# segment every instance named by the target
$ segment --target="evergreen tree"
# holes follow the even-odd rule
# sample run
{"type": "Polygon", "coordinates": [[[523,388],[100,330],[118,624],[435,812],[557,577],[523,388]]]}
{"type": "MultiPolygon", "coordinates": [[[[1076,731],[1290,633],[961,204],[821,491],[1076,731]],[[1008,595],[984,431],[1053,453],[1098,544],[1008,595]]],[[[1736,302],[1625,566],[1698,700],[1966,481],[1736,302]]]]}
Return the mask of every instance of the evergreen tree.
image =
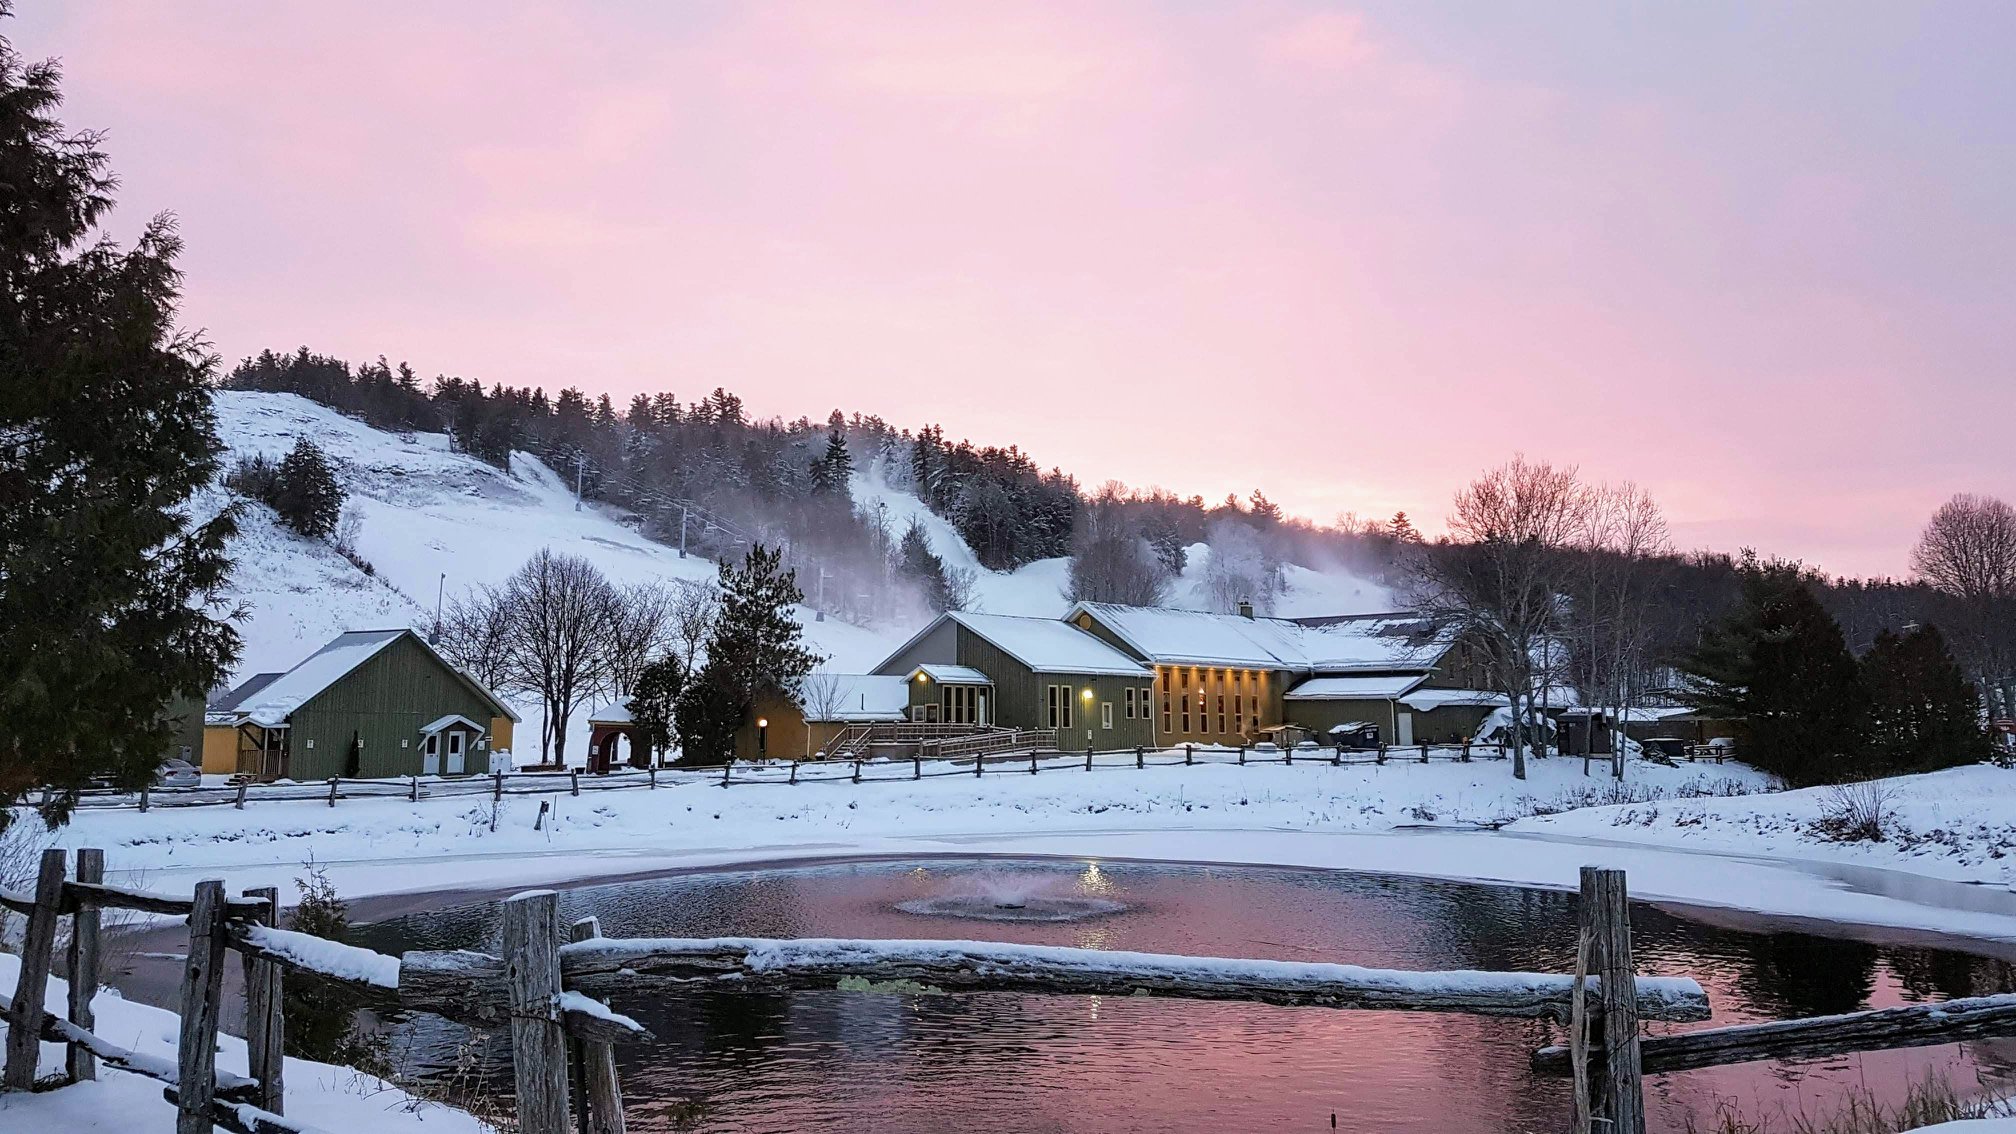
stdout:
{"type": "Polygon", "coordinates": [[[279,464],[272,504],[283,523],[306,538],[325,539],[334,533],[341,515],[345,494],[321,449],[304,436],[279,464]]]}
{"type": "MultiPolygon", "coordinates": [[[[166,707],[179,699],[199,703],[237,657],[239,638],[218,612],[235,512],[196,521],[188,502],[216,474],[219,449],[206,381],[215,363],[196,337],[175,330],[181,244],[170,217],[157,217],[126,250],[100,237],[115,182],[94,133],[69,133],[55,116],[62,97],[55,63],[27,63],[0,38],[0,410],[0,828],[9,821],[9,806],[42,784],[56,789],[42,815],[51,824],[65,821],[80,789],[101,774],[131,788],[147,781],[174,734],[166,707]]],[[[0,20],[11,14],[11,2],[0,0],[0,20]]]]}
{"type": "Polygon", "coordinates": [[[1740,604],[1723,622],[1712,627],[1685,665],[1693,705],[1707,715],[1737,721],[1744,759],[1799,786],[1842,781],[1866,771],[1865,701],[1855,662],[1837,624],[1818,601],[1798,565],[1776,562],[1759,564],[1752,556],[1745,561],[1740,604]]]}
{"type": "Polygon", "coordinates": [[[951,608],[951,588],[944,562],[932,551],[926,530],[920,518],[913,517],[899,544],[896,569],[899,576],[913,582],[921,591],[928,606],[936,613],[942,613],[951,608]]]}
{"type": "Polygon", "coordinates": [[[629,699],[632,718],[637,727],[637,740],[654,754],[669,750],[673,736],[679,701],[686,685],[687,674],[678,657],[667,654],[646,665],[640,672],[629,699]]]}
{"type": "Polygon", "coordinates": [[[827,495],[836,494],[844,497],[848,492],[853,465],[851,454],[841,430],[837,426],[829,429],[826,447],[822,455],[813,462],[811,467],[812,489],[815,494],[827,495]]]}
{"type": "Polygon", "coordinates": [[[1388,525],[1389,534],[1396,542],[1411,543],[1420,542],[1420,534],[1404,511],[1397,511],[1388,525]]]}
{"type": "Polygon", "coordinates": [[[720,608],[706,646],[706,663],[678,699],[677,717],[685,759],[709,762],[732,751],[733,734],[760,692],[771,690],[794,695],[801,679],[818,663],[818,657],[802,645],[803,630],[791,611],[803,598],[792,571],[783,568],[781,552],[759,545],[752,547],[739,567],[723,564],[720,569],[720,608]]]}
{"type": "Polygon", "coordinates": [[[1921,772],[1976,762],[1989,754],[1977,691],[1948,649],[1937,628],[1922,624],[1899,635],[1887,629],[1880,630],[1860,667],[1870,706],[1870,747],[1874,770],[1888,775],[1921,772]]]}

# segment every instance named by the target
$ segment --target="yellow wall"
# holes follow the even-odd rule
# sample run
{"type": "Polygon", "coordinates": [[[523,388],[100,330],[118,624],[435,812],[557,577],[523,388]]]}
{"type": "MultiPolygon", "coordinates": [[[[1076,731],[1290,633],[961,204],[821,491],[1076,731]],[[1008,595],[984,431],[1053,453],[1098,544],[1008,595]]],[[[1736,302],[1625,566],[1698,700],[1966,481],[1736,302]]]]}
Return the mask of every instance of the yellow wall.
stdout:
{"type": "Polygon", "coordinates": [[[203,730],[201,769],[204,774],[235,774],[238,770],[238,731],[235,726],[223,725],[208,725],[203,730]]]}
{"type": "Polygon", "coordinates": [[[513,745],[513,731],[514,723],[511,718],[503,716],[491,717],[490,726],[490,750],[511,749],[513,745]]]}

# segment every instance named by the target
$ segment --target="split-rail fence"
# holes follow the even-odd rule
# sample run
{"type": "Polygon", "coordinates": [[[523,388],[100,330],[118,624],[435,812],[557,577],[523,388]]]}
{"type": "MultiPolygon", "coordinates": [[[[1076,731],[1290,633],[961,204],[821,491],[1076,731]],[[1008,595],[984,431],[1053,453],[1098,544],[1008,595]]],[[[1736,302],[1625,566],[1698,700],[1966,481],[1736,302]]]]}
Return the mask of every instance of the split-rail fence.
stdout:
{"type": "Polygon", "coordinates": [[[80,850],[73,879],[61,849],[44,852],[33,893],[0,893],[0,905],[28,916],[14,996],[0,999],[9,1026],[0,1089],[52,1089],[96,1077],[100,1065],[159,1080],[177,1112],[176,1134],[309,1134],[311,1128],[284,1116],[284,973],[300,972],[339,982],[379,1006],[438,1015],[476,1028],[510,1030],[520,1134],[623,1134],[625,1114],[613,1045],[649,1039],[649,1033],[603,999],[677,988],[748,992],[817,989],[1165,997],[1335,1009],[1430,1011],[1554,1019],[1568,1026],[1570,1044],[1535,1053],[1533,1072],[1575,1079],[1575,1129],[1643,1134],[1643,1074],[1753,1060],[1808,1057],[2016,1034],[2016,994],[1641,1038],[1640,1021],[1706,1021],[1709,999],[1693,979],[1636,975],[1623,871],[1584,867],[1576,970],[1573,974],[1402,971],[1323,963],[1208,958],[975,942],[720,938],[604,939],[592,917],[563,930],[554,891],[529,891],[501,901],[503,956],[467,951],[411,951],[397,958],[279,928],[277,892],[267,887],[228,898],[223,881],[201,881],[187,898],[107,886],[102,851],[80,850]],[[92,1002],[100,983],[100,909],[122,908],[188,918],[190,945],[181,982],[178,1054],[174,1063],[121,1048],[93,1032],[92,1002]],[[237,951],[245,968],[247,1076],[219,1071],[215,1063],[226,952],[237,951]],[[72,919],[66,952],[67,1012],[43,1011],[63,917],[72,919]],[[43,1040],[69,1045],[64,1071],[38,1082],[38,1050],[43,1040]]]}

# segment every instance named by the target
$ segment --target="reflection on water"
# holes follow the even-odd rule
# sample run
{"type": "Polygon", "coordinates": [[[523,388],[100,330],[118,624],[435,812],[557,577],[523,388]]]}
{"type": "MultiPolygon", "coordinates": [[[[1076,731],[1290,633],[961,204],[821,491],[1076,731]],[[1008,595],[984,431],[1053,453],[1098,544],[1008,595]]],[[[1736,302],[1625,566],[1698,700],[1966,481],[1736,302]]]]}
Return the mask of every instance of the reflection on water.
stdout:
{"type": "MultiPolygon", "coordinates": [[[[656,1033],[651,1045],[620,1049],[631,1130],[678,1130],[674,1107],[693,1102],[701,1130],[1026,1131],[1330,1130],[1412,1130],[1508,1132],[1561,1129],[1569,1101],[1565,1082],[1534,1080],[1525,1072],[1530,1051],[1560,1037],[1546,1022],[1154,1000],[1006,995],[900,996],[841,993],[670,993],[616,1004],[656,1033]]],[[[563,916],[598,915],[608,936],[807,936],[968,938],[1204,955],[1340,961],[1383,967],[1572,971],[1575,915],[1573,894],[1322,871],[1121,863],[941,859],[837,864],[682,876],[563,893],[563,916]],[[999,895],[1119,904],[1088,921],[988,920],[913,912],[943,901],[992,909],[999,895]]],[[[1693,976],[1709,989],[1717,1024],[2016,990],[2010,964],[1965,953],[1713,928],[1640,906],[1632,921],[1641,966],[1650,973],[1693,976]]],[[[1938,1066],[1964,1087],[1977,1079],[2016,1087],[2016,1041],[1985,1042],[1789,1065],[1758,1064],[1657,1077],[1649,1088],[1654,1130],[1681,1130],[1685,1114],[1731,1100],[1748,1112],[1813,1105],[1846,1083],[1897,1094],[1905,1077],[1938,1066]]],[[[401,918],[360,929],[360,943],[395,953],[406,948],[498,947],[494,905],[401,918]]],[[[453,1062],[462,1033],[430,1017],[404,1024],[412,1049],[442,1070],[453,1062]]]]}

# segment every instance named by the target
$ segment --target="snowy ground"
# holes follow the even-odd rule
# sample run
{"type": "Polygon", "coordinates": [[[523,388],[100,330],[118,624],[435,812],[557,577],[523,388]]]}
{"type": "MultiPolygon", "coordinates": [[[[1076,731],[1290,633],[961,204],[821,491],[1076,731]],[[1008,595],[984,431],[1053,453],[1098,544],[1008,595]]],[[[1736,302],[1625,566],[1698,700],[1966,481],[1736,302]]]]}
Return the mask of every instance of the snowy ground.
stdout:
{"type": "MultiPolygon", "coordinates": [[[[372,1130],[386,1134],[479,1134],[490,1129],[460,1110],[425,1102],[378,1078],[347,1068],[289,1057],[284,1070],[286,1115],[315,1128],[331,1132],[372,1130]]],[[[107,1132],[166,1131],[175,1125],[175,1109],[162,1095],[162,1084],[154,1079],[101,1067],[98,1080],[47,1092],[0,1094],[0,1129],[23,1132],[107,1132]]],[[[176,1056],[178,1017],[169,1011],[126,1001],[109,988],[94,998],[95,1033],[113,1044],[172,1063],[176,1056]]],[[[245,1041],[227,1034],[220,1037],[216,1068],[240,1075],[247,1073],[245,1041]]],[[[39,1073],[47,1076],[63,1070],[65,1046],[42,1043],[39,1073]]],[[[52,978],[45,1001],[46,1009],[60,1015],[65,1012],[67,984],[52,978]]],[[[18,957],[0,954],[0,986],[12,990],[18,977],[18,957]]]]}
{"type": "Polygon", "coordinates": [[[1837,842],[1815,835],[1814,824],[1834,805],[1837,789],[1821,788],[1736,798],[1653,801],[1591,808],[1519,822],[1512,830],[1527,834],[1737,854],[1765,855],[1907,871],[1936,878],[1987,884],[2002,890],[2016,890],[2016,770],[1980,765],[1917,776],[1901,777],[1871,784],[1892,814],[1891,831],[1883,841],[1837,842]]]}
{"type": "MultiPolygon", "coordinates": [[[[60,835],[63,845],[103,847],[119,880],[180,891],[199,877],[226,877],[234,887],[274,884],[287,893],[308,857],[327,865],[346,897],[588,881],[657,870],[862,854],[1009,853],[1297,865],[1571,888],[1582,864],[1623,866],[1636,896],[1714,907],[2016,942],[2016,906],[1997,858],[1967,868],[1960,860],[1835,846],[1801,838],[1788,823],[1769,825],[1753,840],[1693,841],[1690,827],[1633,827],[1619,839],[1606,817],[1640,809],[1728,808],[1756,815],[1797,813],[1806,793],[1699,800],[1701,792],[1760,789],[1763,777],[1737,765],[1671,768],[1633,763],[1626,790],[1656,802],[1600,806],[1484,831],[1478,826],[1600,801],[1613,788],[1606,778],[1583,779],[1579,760],[1538,760],[1522,784],[1500,762],[1284,767],[1280,765],[1067,769],[892,781],[717,786],[698,781],[657,789],[505,799],[493,833],[485,798],[258,803],[249,807],[83,813],[60,835]],[[535,831],[542,798],[555,809],[535,831]],[[1958,884],[1964,878],[2000,883],[1994,887],[1958,884]]],[[[2016,813],[2016,772],[1980,769],[1942,775],[1964,781],[1982,816],[2016,813]]]]}

